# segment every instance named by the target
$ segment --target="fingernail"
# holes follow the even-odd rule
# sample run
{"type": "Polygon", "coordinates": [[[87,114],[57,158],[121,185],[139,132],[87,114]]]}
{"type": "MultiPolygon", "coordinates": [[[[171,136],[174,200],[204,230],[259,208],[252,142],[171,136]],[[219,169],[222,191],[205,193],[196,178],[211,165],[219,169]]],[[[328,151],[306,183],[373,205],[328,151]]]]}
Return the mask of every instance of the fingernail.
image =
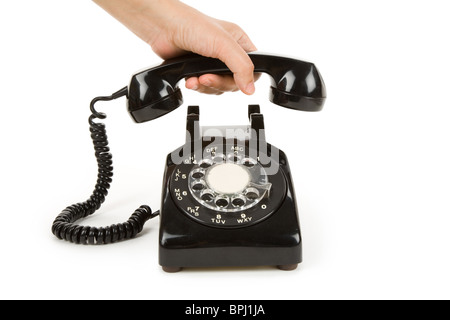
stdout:
{"type": "Polygon", "coordinates": [[[245,89],[245,93],[251,95],[255,92],[255,87],[253,82],[252,82],[248,84],[245,89]]]}
{"type": "Polygon", "coordinates": [[[198,86],[196,85],[195,85],[190,89],[194,90],[198,90],[198,86]]]}
{"type": "Polygon", "coordinates": [[[203,85],[208,87],[211,86],[212,82],[208,79],[204,80],[202,83],[203,85]]]}

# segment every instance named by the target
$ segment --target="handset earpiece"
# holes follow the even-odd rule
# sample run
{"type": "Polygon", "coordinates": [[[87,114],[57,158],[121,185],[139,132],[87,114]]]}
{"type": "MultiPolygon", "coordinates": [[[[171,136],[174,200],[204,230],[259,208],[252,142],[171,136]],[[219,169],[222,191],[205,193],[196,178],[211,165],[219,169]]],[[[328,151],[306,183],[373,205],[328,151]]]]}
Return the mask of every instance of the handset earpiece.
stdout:
{"type": "MultiPolygon", "coordinates": [[[[156,119],[178,108],[183,102],[182,95],[177,83],[184,78],[208,73],[221,74],[231,74],[229,68],[220,60],[192,54],[165,61],[158,66],[145,70],[134,75],[130,81],[128,96],[128,110],[134,121],[140,123],[156,119]]],[[[271,85],[269,98],[271,102],[284,107],[304,111],[321,111],[326,97],[325,86],[319,72],[314,64],[296,59],[273,55],[258,53],[250,53],[249,55],[254,65],[254,71],[268,74],[271,78],[271,85]]]]}
{"type": "Polygon", "coordinates": [[[297,60],[292,61],[283,61],[286,63],[277,66],[276,70],[270,70],[272,75],[272,83],[269,94],[269,100],[275,104],[292,109],[304,111],[318,111],[322,110],[326,97],[326,88],[321,76],[314,64],[297,60]]]}

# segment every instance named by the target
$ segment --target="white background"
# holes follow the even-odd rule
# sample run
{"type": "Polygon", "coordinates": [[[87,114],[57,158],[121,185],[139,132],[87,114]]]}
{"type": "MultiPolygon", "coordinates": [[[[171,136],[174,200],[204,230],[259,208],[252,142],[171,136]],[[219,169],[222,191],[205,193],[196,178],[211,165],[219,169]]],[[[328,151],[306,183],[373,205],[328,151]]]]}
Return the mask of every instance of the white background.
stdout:
{"type": "Polygon", "coordinates": [[[158,265],[158,218],[148,222],[142,234],[134,240],[98,247],[79,246],[57,240],[50,231],[53,219],[67,205],[88,199],[95,183],[96,165],[88,131],[89,101],[99,95],[108,95],[126,85],[135,71],[161,62],[147,45],[91,1],[2,1],[0,5],[0,86],[1,94],[0,141],[1,145],[0,174],[0,299],[389,299],[450,299],[450,158],[449,47],[450,13],[448,1],[298,1],[276,0],[185,1],[207,14],[239,24],[249,35],[260,51],[287,55],[314,62],[321,72],[327,86],[328,99],[321,113],[296,112],[273,105],[267,100],[269,79],[263,76],[257,83],[257,92],[251,98],[237,92],[212,97],[184,90],[185,105],[174,112],[153,122],[137,125],[128,117],[124,98],[98,107],[108,114],[107,125],[114,161],[115,175],[110,194],[101,210],[82,223],[100,226],[125,221],[141,203],[159,209],[162,174],[166,154],[183,144],[186,105],[200,104],[202,125],[246,124],[247,103],[259,103],[265,116],[268,140],[285,151],[290,160],[298,200],[304,243],[304,262],[297,271],[285,272],[270,268],[193,269],[174,274],[165,274],[158,265]]]}

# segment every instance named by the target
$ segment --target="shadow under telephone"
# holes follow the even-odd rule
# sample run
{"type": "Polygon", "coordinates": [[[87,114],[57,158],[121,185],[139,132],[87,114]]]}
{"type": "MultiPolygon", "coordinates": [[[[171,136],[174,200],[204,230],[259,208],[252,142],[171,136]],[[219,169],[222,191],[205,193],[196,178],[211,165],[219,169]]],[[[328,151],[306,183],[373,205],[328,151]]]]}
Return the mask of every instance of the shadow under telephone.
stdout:
{"type": "MultiPolygon", "coordinates": [[[[157,66],[135,74],[128,86],[109,96],[93,98],[90,106],[92,114],[89,118],[90,130],[98,166],[98,178],[93,192],[88,200],[71,205],[62,211],[53,222],[52,231],[56,237],[78,244],[106,244],[132,238],[142,230],[146,221],[160,215],[159,248],[159,262],[165,272],[176,272],[185,267],[248,266],[276,266],[283,270],[294,270],[302,260],[302,242],[295,195],[287,157],[281,150],[266,142],[263,116],[258,105],[248,106],[249,125],[241,127],[213,128],[199,126],[199,106],[188,106],[185,144],[168,155],[165,167],[160,211],[154,212],[147,206],[139,207],[126,222],[100,228],[78,225],[73,222],[95,213],[104,201],[112,180],[112,160],[104,124],[94,120],[107,118],[105,114],[98,112],[94,106],[97,101],[107,101],[126,96],[128,103],[128,111],[135,122],[140,123],[156,119],[178,108],[183,102],[178,83],[183,78],[209,73],[230,74],[230,70],[220,60],[193,55],[189,55],[164,62],[157,66]]],[[[325,85],[314,64],[286,57],[257,53],[249,53],[256,72],[266,73],[271,77],[270,102],[287,108],[305,111],[321,111],[326,97],[325,85]]]]}

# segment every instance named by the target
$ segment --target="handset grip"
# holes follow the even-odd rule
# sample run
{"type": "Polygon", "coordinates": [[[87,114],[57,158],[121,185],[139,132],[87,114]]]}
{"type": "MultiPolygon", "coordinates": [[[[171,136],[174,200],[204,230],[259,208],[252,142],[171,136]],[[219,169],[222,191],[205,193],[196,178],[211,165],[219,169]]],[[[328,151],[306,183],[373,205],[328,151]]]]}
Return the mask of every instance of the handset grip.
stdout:
{"type": "MultiPolygon", "coordinates": [[[[138,73],[133,76],[129,85],[128,100],[128,109],[135,122],[146,122],[162,116],[178,108],[183,101],[181,92],[177,83],[184,78],[210,73],[215,74],[232,74],[228,67],[220,60],[192,54],[165,61],[157,66],[138,73]]],[[[307,62],[281,56],[258,53],[248,53],[254,65],[254,72],[269,74],[271,80],[270,101],[278,105],[288,108],[305,111],[321,111],[326,97],[326,89],[319,72],[314,64],[307,62]]]]}

